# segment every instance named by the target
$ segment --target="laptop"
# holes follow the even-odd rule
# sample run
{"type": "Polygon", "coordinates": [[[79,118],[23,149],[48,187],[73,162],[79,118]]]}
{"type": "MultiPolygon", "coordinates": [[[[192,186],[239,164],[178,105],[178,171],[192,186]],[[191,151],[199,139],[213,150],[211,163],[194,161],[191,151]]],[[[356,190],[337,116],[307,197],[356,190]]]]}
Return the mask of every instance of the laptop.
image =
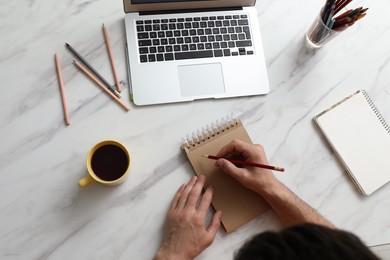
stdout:
{"type": "Polygon", "coordinates": [[[261,95],[269,92],[269,86],[258,19],[254,0],[124,0],[125,22],[127,45],[127,52],[133,101],[137,106],[190,101],[211,98],[217,99],[244,96],[261,95]]]}

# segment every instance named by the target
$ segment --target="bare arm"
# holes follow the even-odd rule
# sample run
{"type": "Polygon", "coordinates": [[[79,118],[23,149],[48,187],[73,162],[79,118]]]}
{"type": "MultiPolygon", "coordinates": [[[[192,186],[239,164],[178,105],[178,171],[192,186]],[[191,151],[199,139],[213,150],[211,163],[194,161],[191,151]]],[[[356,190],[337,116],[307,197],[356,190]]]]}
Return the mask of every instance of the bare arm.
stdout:
{"type": "MultiPolygon", "coordinates": [[[[220,158],[215,165],[221,168],[228,174],[235,178],[245,186],[255,191],[267,201],[279,218],[282,224],[286,227],[303,223],[311,223],[323,225],[332,228],[336,227],[323,217],[315,210],[301,199],[275,178],[273,174],[270,170],[246,166],[240,169],[228,161],[220,158]]],[[[249,161],[265,164],[268,163],[262,146],[249,144],[238,140],[234,140],[226,146],[220,150],[217,156],[224,157],[238,156],[249,161]]]]}

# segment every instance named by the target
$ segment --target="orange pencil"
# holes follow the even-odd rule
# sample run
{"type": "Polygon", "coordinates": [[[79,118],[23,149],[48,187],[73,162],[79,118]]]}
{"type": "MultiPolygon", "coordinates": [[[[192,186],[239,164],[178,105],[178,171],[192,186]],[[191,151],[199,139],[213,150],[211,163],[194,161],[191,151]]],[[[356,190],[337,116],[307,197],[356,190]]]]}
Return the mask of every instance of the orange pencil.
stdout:
{"type": "Polygon", "coordinates": [[[55,54],[55,59],[56,67],[58,78],[61,95],[62,102],[66,125],[70,125],[70,118],[68,112],[66,99],[64,87],[63,79],[62,75],[60,62],[59,60],[59,56],[56,52],[55,54]]]}
{"type": "Polygon", "coordinates": [[[108,94],[117,102],[124,108],[128,111],[129,110],[130,110],[129,106],[127,105],[118,98],[111,92],[99,81],[86,69],[80,64],[75,60],[73,60],[73,64],[74,64],[91,79],[108,94]]]}
{"type": "Polygon", "coordinates": [[[106,29],[104,23],[103,26],[103,32],[105,39],[107,48],[109,55],[110,60],[112,67],[113,72],[116,85],[118,93],[119,92],[121,92],[121,89],[119,81],[117,74],[116,66],[114,60],[110,43],[107,30],[106,29]]]}

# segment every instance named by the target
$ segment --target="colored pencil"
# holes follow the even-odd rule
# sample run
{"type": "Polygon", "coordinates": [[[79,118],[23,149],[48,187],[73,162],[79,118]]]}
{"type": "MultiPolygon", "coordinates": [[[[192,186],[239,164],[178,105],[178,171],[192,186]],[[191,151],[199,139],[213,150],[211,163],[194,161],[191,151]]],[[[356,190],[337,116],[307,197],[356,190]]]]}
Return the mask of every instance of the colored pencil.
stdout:
{"type": "Polygon", "coordinates": [[[102,27],[105,40],[107,48],[109,55],[110,60],[113,72],[116,85],[116,87],[118,92],[121,92],[121,88],[119,80],[117,75],[117,71],[113,56],[113,55],[110,43],[107,30],[104,24],[103,23],[103,27],[102,27]]]}
{"type": "Polygon", "coordinates": [[[84,57],[80,56],[82,55],[76,51],[72,46],[67,43],[65,43],[66,47],[82,62],[101,80],[106,86],[109,90],[119,98],[120,97],[120,93],[105,80],[84,57]]]}
{"type": "Polygon", "coordinates": [[[336,14],[341,10],[353,0],[348,0],[344,1],[340,0],[342,1],[338,1],[337,0],[338,4],[336,2],[335,14],[336,14]]]}
{"type": "Polygon", "coordinates": [[[59,57],[59,56],[56,52],[55,54],[55,59],[56,67],[58,78],[61,95],[62,102],[64,115],[65,117],[65,121],[66,125],[70,125],[70,119],[67,107],[67,104],[65,92],[64,85],[61,68],[59,57]]]}
{"type": "Polygon", "coordinates": [[[130,110],[129,106],[127,105],[123,102],[116,96],[110,91],[96,78],[85,68],[75,60],[73,60],[73,63],[84,73],[91,79],[108,94],[119,104],[128,111],[129,110],[130,110]]]}
{"type": "Polygon", "coordinates": [[[268,165],[262,164],[246,161],[237,160],[228,158],[219,157],[211,155],[201,155],[204,157],[210,159],[216,160],[221,159],[225,159],[236,165],[244,165],[256,167],[268,169],[278,171],[284,172],[285,169],[284,168],[268,165]]]}

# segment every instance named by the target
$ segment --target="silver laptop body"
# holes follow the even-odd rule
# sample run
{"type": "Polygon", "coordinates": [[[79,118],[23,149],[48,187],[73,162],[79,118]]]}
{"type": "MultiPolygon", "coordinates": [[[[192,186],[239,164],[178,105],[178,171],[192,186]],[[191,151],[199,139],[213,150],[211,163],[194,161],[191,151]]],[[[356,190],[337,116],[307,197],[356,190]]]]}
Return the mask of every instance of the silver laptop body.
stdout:
{"type": "Polygon", "coordinates": [[[126,34],[128,59],[130,70],[131,87],[134,103],[139,106],[166,103],[190,101],[208,98],[223,98],[267,94],[269,90],[269,86],[257,13],[254,7],[255,0],[233,0],[193,1],[179,0],[175,1],[157,0],[124,0],[126,34]]]}

